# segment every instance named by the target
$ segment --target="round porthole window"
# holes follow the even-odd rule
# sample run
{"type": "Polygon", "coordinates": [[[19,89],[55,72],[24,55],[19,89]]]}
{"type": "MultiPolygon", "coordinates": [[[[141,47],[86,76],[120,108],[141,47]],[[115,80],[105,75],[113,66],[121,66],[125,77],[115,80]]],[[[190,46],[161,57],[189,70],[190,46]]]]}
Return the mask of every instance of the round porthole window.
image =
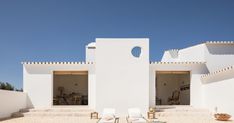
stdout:
{"type": "Polygon", "coordinates": [[[131,52],[134,57],[139,58],[141,54],[141,47],[137,46],[133,48],[131,52]]]}

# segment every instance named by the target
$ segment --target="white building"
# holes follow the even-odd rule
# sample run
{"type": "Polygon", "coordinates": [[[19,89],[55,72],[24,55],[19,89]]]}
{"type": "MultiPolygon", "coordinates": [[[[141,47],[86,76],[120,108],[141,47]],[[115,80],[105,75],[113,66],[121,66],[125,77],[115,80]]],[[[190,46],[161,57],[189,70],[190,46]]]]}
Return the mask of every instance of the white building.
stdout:
{"type": "MultiPolygon", "coordinates": [[[[99,38],[86,46],[86,62],[23,62],[23,91],[28,94],[27,106],[36,108],[47,107],[51,107],[61,105],[87,106],[100,112],[103,108],[114,107],[119,115],[126,115],[128,108],[134,107],[138,107],[145,113],[149,107],[157,105],[167,105],[171,104],[178,105],[190,105],[194,107],[209,108],[212,112],[216,107],[221,112],[225,112],[234,115],[234,89],[234,70],[232,65],[234,65],[234,42],[224,41],[216,42],[210,41],[183,49],[177,50],[176,49],[165,51],[162,60],[158,62],[149,62],[149,39],[145,38],[130,39],[119,39],[99,38]],[[170,99],[174,95],[174,99],[170,99]]],[[[151,55],[157,55],[156,53],[151,55]]]]}

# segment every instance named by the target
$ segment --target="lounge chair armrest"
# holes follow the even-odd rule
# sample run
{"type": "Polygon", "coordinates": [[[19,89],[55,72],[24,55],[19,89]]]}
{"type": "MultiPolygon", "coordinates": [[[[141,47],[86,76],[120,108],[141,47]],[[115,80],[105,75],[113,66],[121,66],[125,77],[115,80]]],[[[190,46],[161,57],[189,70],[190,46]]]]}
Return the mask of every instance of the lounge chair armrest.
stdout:
{"type": "Polygon", "coordinates": [[[127,116],[126,119],[127,123],[132,123],[130,122],[129,121],[129,116],[127,116]]]}
{"type": "Polygon", "coordinates": [[[147,118],[143,117],[142,118],[146,120],[147,123],[151,123],[150,122],[147,118]]]}
{"type": "MultiPolygon", "coordinates": [[[[119,117],[115,117],[114,119],[115,119],[114,123],[119,123],[119,117]]],[[[99,123],[102,118],[98,118],[98,119],[97,123],[99,123]]]]}
{"type": "MultiPolygon", "coordinates": [[[[146,120],[147,123],[150,123],[150,121],[144,117],[141,117],[145,120],[146,120]]],[[[133,122],[129,122],[129,117],[126,117],[127,123],[131,123],[133,122]]]]}

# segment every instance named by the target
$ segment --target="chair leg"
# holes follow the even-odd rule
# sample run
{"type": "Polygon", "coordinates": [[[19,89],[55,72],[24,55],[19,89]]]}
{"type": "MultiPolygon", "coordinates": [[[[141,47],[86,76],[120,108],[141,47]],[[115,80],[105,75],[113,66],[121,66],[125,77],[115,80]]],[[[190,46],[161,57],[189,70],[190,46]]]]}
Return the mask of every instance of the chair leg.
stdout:
{"type": "Polygon", "coordinates": [[[116,118],[115,123],[119,123],[119,118],[116,118]]]}

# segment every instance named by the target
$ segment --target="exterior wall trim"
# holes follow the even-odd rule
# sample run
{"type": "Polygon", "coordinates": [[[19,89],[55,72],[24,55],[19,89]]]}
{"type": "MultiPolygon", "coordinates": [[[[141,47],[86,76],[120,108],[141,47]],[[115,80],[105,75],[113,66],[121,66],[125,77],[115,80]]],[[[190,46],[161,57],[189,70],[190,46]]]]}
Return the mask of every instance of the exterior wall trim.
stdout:
{"type": "Polygon", "coordinates": [[[83,62],[22,62],[20,63],[24,65],[27,64],[94,64],[94,62],[85,62],[81,61],[83,62]]]}
{"type": "Polygon", "coordinates": [[[205,44],[234,44],[234,41],[206,41],[205,44]]]}
{"type": "Polygon", "coordinates": [[[205,64],[207,62],[162,62],[158,61],[160,62],[157,61],[155,62],[150,62],[150,64],[205,64]]]}

